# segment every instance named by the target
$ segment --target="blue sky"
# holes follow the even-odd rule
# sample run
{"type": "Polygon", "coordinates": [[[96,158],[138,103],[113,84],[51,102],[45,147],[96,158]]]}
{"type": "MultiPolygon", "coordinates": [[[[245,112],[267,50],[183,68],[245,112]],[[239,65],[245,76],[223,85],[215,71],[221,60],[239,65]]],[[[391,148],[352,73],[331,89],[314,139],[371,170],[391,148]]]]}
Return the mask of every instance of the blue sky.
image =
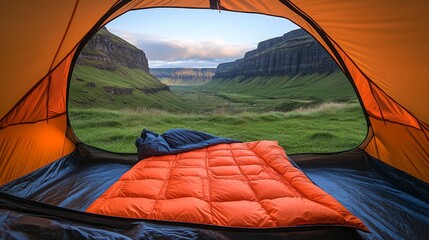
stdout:
{"type": "Polygon", "coordinates": [[[107,27],[110,31],[133,44],[145,52],[151,68],[158,67],[216,67],[219,63],[232,61],[243,56],[245,52],[256,48],[258,42],[281,35],[299,27],[285,19],[255,14],[247,14],[213,10],[177,9],[149,9],[129,12],[109,23],[107,27]]]}

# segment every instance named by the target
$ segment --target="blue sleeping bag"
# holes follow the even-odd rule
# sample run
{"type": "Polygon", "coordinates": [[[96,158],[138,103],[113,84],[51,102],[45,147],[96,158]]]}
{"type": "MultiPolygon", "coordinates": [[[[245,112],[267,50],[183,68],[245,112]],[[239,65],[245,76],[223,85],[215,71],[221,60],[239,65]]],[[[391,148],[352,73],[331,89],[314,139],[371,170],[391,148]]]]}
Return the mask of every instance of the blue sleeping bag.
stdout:
{"type": "Polygon", "coordinates": [[[135,143],[137,148],[139,159],[149,158],[147,157],[181,153],[214,145],[224,143],[233,143],[242,142],[232,139],[220,137],[205,133],[202,132],[184,129],[172,129],[160,135],[146,129],[142,130],[141,137],[137,139],[135,143]]]}

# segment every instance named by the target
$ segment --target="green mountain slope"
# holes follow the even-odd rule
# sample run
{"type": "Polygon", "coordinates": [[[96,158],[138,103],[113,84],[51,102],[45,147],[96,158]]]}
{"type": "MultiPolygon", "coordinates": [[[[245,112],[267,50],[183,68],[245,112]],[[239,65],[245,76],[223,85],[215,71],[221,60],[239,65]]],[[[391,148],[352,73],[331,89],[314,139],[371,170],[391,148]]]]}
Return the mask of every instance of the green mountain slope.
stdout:
{"type": "Polygon", "coordinates": [[[102,70],[94,67],[77,65],[74,70],[70,87],[70,98],[69,100],[71,107],[86,107],[112,109],[135,108],[155,108],[176,111],[182,110],[185,107],[181,104],[182,100],[167,90],[165,90],[165,85],[161,84],[158,80],[142,70],[138,69],[131,69],[124,67],[119,67],[113,71],[102,70]]]}
{"type": "Polygon", "coordinates": [[[154,108],[172,111],[180,111],[186,108],[182,100],[170,92],[169,87],[161,82],[149,73],[148,62],[143,51],[111,33],[104,27],[89,41],[80,54],[73,71],[70,87],[69,101],[70,107],[90,108],[120,109],[127,108],[135,109],[138,108],[154,108]]]}

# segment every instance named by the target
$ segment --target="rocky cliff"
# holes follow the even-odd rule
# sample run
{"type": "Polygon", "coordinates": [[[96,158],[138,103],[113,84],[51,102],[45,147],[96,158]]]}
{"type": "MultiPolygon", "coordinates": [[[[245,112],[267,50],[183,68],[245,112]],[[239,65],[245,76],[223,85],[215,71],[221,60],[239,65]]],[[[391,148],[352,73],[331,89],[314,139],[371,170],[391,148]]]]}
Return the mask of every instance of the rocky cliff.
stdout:
{"type": "Polygon", "coordinates": [[[144,52],[122,39],[109,32],[106,28],[103,28],[88,42],[81,52],[73,71],[70,87],[70,107],[121,109],[128,108],[160,108],[173,111],[180,109],[177,105],[181,100],[171,92],[168,86],[162,83],[156,78],[149,73],[148,62],[144,52]]]}
{"type": "Polygon", "coordinates": [[[218,64],[214,78],[233,78],[237,76],[270,76],[283,75],[294,76],[300,74],[306,75],[316,73],[332,73],[339,70],[337,64],[333,61],[331,57],[318,42],[302,29],[298,29],[287,33],[282,36],[263,41],[258,44],[257,49],[247,52],[244,57],[233,62],[218,64]]]}
{"type": "Polygon", "coordinates": [[[124,66],[131,69],[140,69],[146,72],[149,72],[148,61],[144,52],[122,39],[111,33],[104,27],[88,42],[81,52],[77,61],[77,65],[83,65],[90,66],[109,71],[114,71],[119,66],[124,66]]]}
{"type": "Polygon", "coordinates": [[[159,79],[164,83],[170,85],[200,85],[206,83],[212,79],[215,73],[216,68],[151,68],[150,73],[159,79]]]}

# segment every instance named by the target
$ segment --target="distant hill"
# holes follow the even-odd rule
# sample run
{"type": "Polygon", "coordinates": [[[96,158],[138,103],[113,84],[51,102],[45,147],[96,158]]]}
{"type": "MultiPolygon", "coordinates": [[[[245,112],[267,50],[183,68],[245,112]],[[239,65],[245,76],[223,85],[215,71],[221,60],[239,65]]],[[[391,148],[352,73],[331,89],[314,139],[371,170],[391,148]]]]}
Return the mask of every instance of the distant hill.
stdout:
{"type": "MultiPolygon", "coordinates": [[[[335,62],[321,45],[303,30],[299,29],[287,33],[280,37],[269,39],[259,43],[257,49],[247,52],[244,57],[233,62],[219,64],[212,80],[203,86],[202,89],[217,92],[228,92],[243,96],[256,96],[255,98],[265,98],[278,99],[277,104],[269,106],[267,110],[289,111],[297,108],[310,106],[328,101],[356,101],[356,95],[354,90],[346,77],[340,70],[335,62]]],[[[227,97],[232,98],[233,94],[227,97]]]]}
{"type": "Polygon", "coordinates": [[[151,74],[158,78],[162,83],[169,85],[199,85],[204,84],[211,80],[215,73],[216,68],[151,68],[150,70],[151,74]]]}
{"type": "Polygon", "coordinates": [[[181,100],[170,92],[169,87],[161,82],[149,73],[148,61],[144,52],[122,39],[108,31],[107,28],[102,28],[85,46],[79,56],[73,71],[72,82],[70,88],[70,99],[71,107],[100,107],[113,109],[128,108],[158,108],[170,110],[179,110],[181,100]]]}

